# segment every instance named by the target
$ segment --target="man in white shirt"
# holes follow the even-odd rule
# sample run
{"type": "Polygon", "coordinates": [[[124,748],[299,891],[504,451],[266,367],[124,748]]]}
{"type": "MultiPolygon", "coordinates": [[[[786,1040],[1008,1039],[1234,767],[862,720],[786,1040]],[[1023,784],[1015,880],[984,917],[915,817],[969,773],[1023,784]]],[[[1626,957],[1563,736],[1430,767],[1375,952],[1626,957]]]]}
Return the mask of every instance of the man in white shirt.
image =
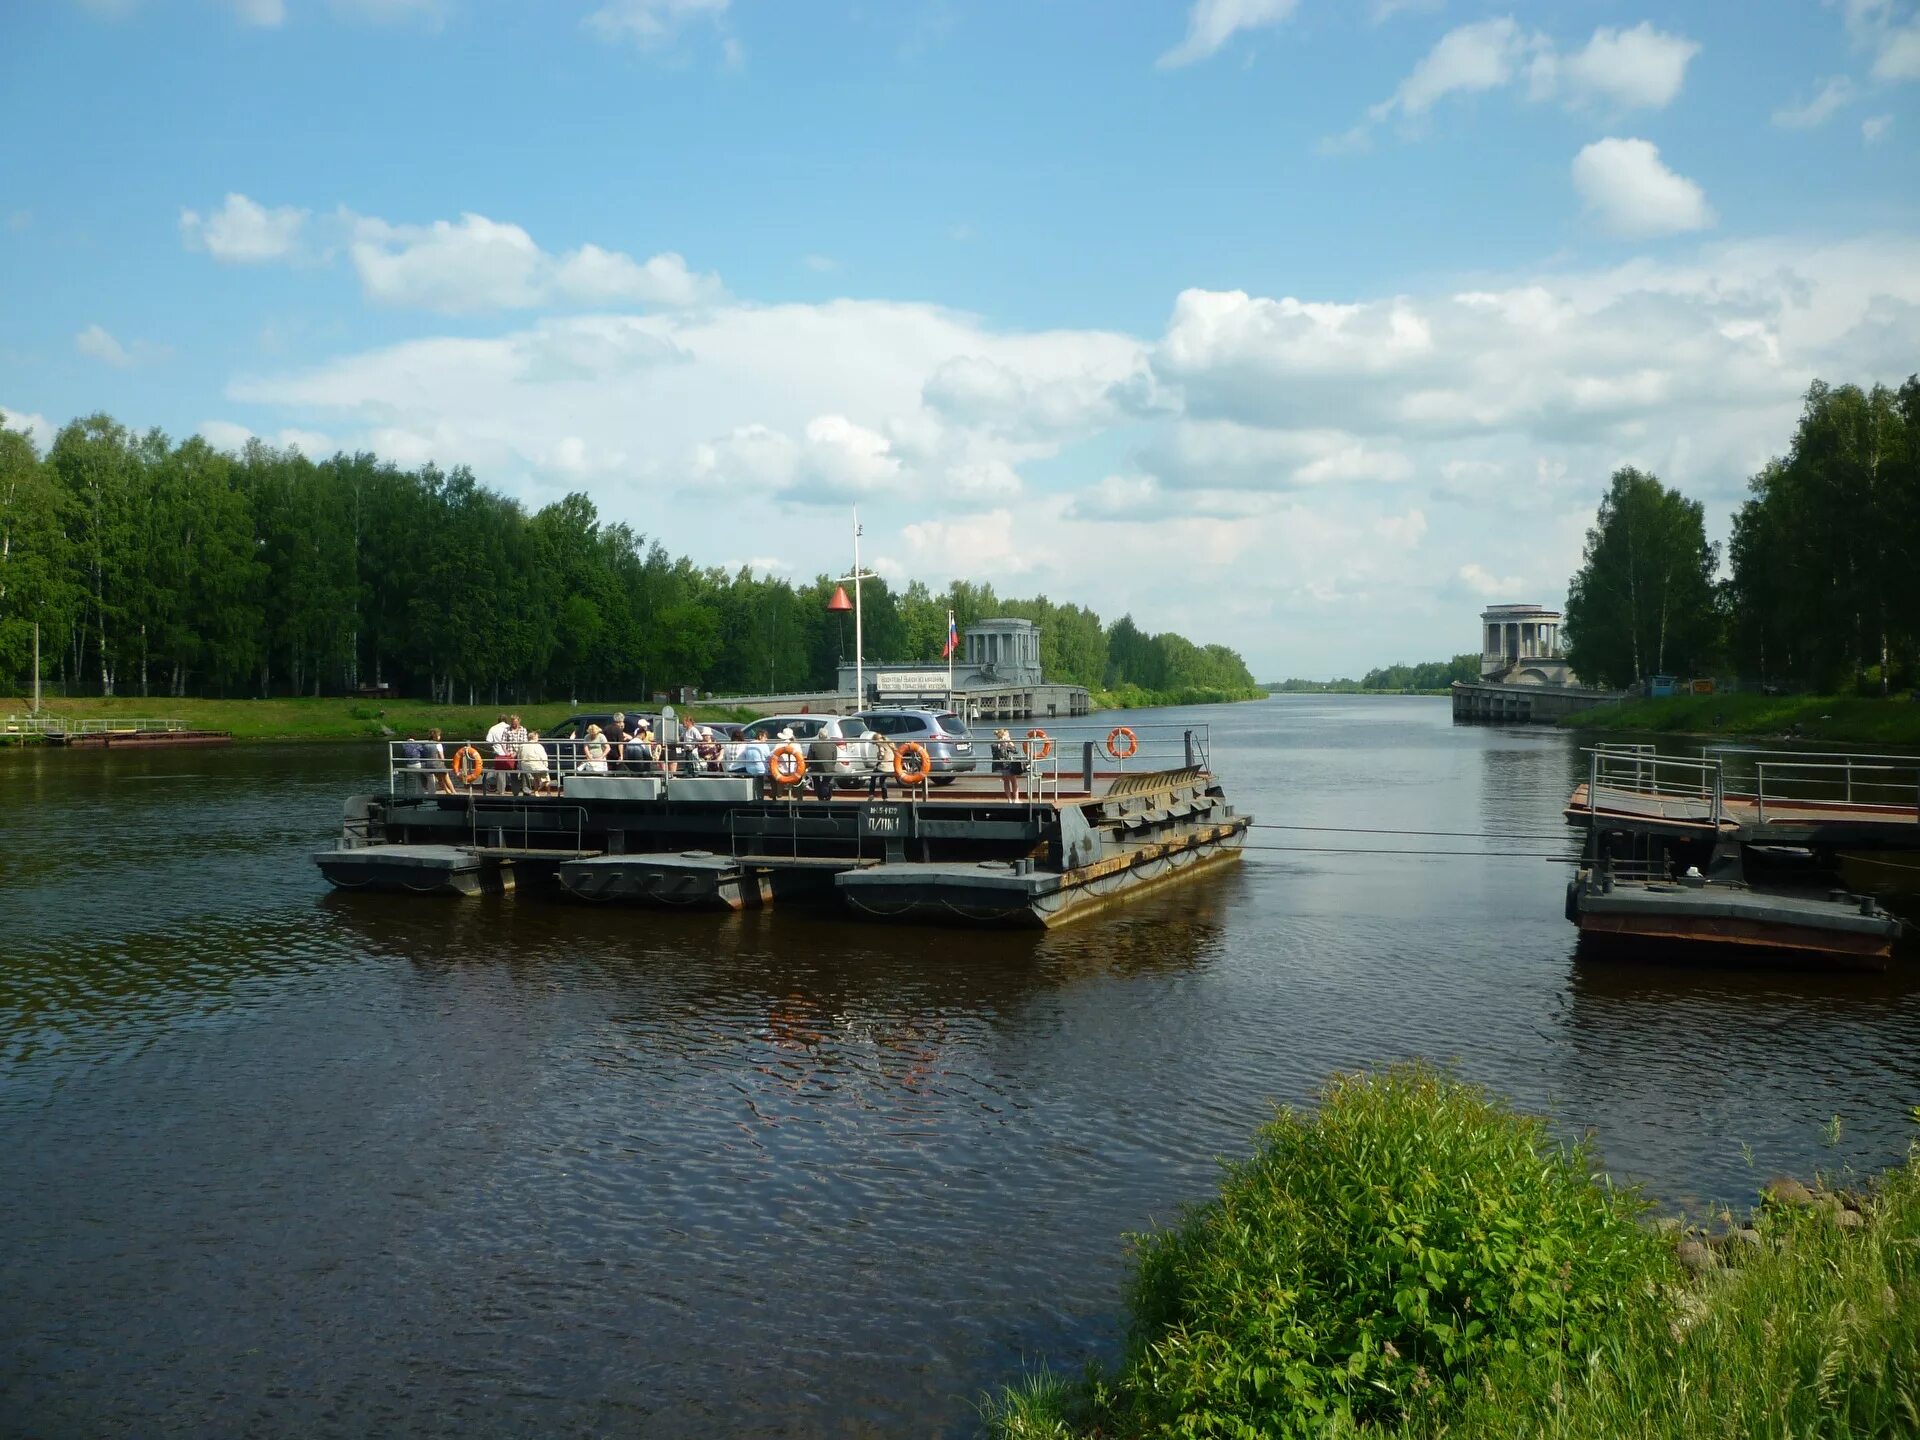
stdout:
{"type": "Polygon", "coordinates": [[[505,793],[510,760],[514,757],[515,751],[508,738],[509,728],[508,717],[503,713],[493,726],[488,729],[485,738],[491,749],[493,758],[487,780],[487,788],[490,793],[505,793]]]}

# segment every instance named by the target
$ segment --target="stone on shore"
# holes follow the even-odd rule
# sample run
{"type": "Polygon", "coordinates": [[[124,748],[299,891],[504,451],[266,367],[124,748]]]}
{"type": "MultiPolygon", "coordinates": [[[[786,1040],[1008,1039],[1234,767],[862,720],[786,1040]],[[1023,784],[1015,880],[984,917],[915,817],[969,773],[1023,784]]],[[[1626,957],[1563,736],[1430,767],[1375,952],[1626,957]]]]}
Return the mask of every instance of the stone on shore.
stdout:
{"type": "Polygon", "coordinates": [[[1810,1207],[1818,1203],[1817,1198],[1804,1184],[1790,1177],[1782,1177],[1769,1182],[1762,1192],[1763,1199],[1779,1205],[1793,1207],[1810,1207]]]}

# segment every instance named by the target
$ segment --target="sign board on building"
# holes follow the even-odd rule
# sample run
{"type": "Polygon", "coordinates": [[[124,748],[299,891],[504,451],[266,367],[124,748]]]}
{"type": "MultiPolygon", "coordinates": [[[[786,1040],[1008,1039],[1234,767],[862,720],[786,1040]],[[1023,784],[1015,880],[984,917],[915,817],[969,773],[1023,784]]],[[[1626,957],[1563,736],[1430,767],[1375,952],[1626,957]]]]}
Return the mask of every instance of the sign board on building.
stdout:
{"type": "Polygon", "coordinates": [[[917,693],[932,691],[946,691],[948,684],[948,677],[945,671],[901,671],[882,674],[877,681],[878,687],[882,692],[903,691],[917,693]]]}

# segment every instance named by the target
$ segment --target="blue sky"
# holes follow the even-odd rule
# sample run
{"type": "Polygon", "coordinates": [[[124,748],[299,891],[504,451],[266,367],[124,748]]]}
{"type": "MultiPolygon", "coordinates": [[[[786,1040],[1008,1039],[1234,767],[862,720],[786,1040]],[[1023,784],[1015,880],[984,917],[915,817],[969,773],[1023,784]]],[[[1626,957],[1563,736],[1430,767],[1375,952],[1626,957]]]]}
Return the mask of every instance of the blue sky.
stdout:
{"type": "Polygon", "coordinates": [[[1755,466],[1785,443],[1808,379],[1897,380],[1920,366],[1920,19],[1911,0],[1744,4],[1469,4],[1459,0],[1198,0],[1198,4],[561,0],[43,0],[14,11],[0,65],[0,120],[13,140],[0,173],[0,408],[37,434],[97,408],[137,426],[459,465],[536,506],[574,489],[697,560],[809,574],[846,565],[848,509],[861,505],[870,560],[895,575],[980,578],[1237,645],[1262,674],[1329,673],[1468,649],[1481,603],[1560,598],[1607,473],[1636,462],[1705,499],[1717,534],[1755,466]]]}

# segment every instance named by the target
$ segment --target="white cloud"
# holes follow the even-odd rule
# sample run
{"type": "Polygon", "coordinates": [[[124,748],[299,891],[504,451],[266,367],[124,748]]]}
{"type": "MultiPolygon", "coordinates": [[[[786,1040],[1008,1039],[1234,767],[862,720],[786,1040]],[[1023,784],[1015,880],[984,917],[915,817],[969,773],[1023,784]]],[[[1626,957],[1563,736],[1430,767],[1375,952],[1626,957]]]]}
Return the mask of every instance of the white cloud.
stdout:
{"type": "Polygon", "coordinates": [[[1916,21],[1887,38],[1875,60],[1872,72],[1875,78],[1885,81],[1900,82],[1920,79],[1920,21],[1916,21]]]}
{"type": "Polygon", "coordinates": [[[1861,126],[1863,140],[1869,144],[1878,142],[1892,127],[1895,117],[1890,113],[1864,119],[1861,126]]]}
{"type": "Polygon", "coordinates": [[[586,17],[584,24],[604,40],[629,42],[643,49],[657,49],[669,45],[691,24],[702,21],[720,22],[729,10],[730,0],[609,0],[586,17]]]}
{"type": "Polygon", "coordinates": [[[257,438],[282,450],[296,450],[313,459],[331,456],[341,449],[331,438],[322,433],[297,427],[282,428],[270,437],[259,435],[249,427],[234,422],[215,419],[201,422],[196,432],[217,449],[237,452],[257,438]]]}
{"type": "Polygon", "coordinates": [[[1773,124],[1787,128],[1817,128],[1854,100],[1856,89],[1851,79],[1845,76],[1834,76],[1826,79],[1817,93],[1807,101],[1778,109],[1772,115],[1773,124]]]}
{"type": "Polygon", "coordinates": [[[838,264],[833,258],[823,254],[813,253],[803,257],[802,264],[808,269],[817,273],[829,273],[838,269],[838,264]]]}
{"type": "Polygon", "coordinates": [[[1840,0],[1846,29],[1855,46],[1873,53],[1872,74],[1875,79],[1892,82],[1920,79],[1920,14],[1912,6],[1892,0],[1840,0]]]}
{"type": "Polygon", "coordinates": [[[1385,296],[1183,291],[1157,338],[1096,331],[1011,332],[937,305],[841,299],[806,305],[725,301],[693,309],[569,316],[420,337],[277,376],[235,379],[228,396],[265,434],[308,431],[406,463],[471,464],[485,481],[534,504],[585,488],[602,510],[709,564],[741,556],[740,531],[777,529],[796,573],[843,572],[850,559],[845,507],[858,498],[869,561],[918,578],[1007,575],[1029,588],[1244,648],[1258,668],[1449,654],[1466,648],[1478,603],[1458,572],[1472,558],[1504,585],[1522,568],[1542,602],[1578,562],[1581,536],[1610,470],[1634,462],[1707,502],[1716,535],[1754,470],[1784,444],[1811,378],[1903,379],[1920,310],[1920,240],[1884,236],[1828,245],[1801,239],[1672,248],[1601,269],[1550,268],[1385,296]],[[1484,547],[1518,523],[1527,537],[1524,566],[1484,547]],[[1218,563],[1223,578],[1195,583],[1192,575],[1218,563]]]}
{"type": "Polygon", "coordinates": [[[203,250],[221,263],[249,264],[289,258],[296,249],[308,212],[288,205],[269,210],[241,193],[228,193],[222,206],[204,217],[191,209],[182,209],[179,219],[180,234],[187,249],[203,250]]]}
{"type": "Polygon", "coordinates": [[[1402,514],[1384,514],[1374,521],[1372,529],[1375,537],[1390,548],[1403,551],[1416,550],[1427,533],[1428,523],[1424,512],[1418,508],[1412,508],[1402,514]]]}
{"type": "Polygon", "coordinates": [[[1478,562],[1469,562],[1458,569],[1457,578],[1466,591],[1480,598],[1509,597],[1526,590],[1527,581],[1522,577],[1501,577],[1478,562]]]}
{"type": "Polygon", "coordinates": [[[284,0],[230,0],[231,7],[240,23],[267,28],[277,27],[285,23],[286,13],[284,0]]]}
{"type": "Polygon", "coordinates": [[[1623,108],[1659,109],[1671,104],[1683,87],[1686,69],[1701,47],[1686,37],[1657,30],[1645,21],[1629,29],[1597,28],[1583,49],[1559,58],[1550,50],[1541,55],[1530,78],[1538,93],[1558,93],[1572,104],[1601,103],[1623,108]]]}
{"type": "Polygon", "coordinates": [[[1046,531],[1031,515],[1017,521],[1011,510],[1002,508],[945,521],[922,521],[906,525],[902,531],[908,556],[905,568],[909,574],[961,575],[991,578],[1024,576],[1055,559],[1046,531]]]}
{"type": "Polygon", "coordinates": [[[1663,32],[1644,22],[1629,29],[1597,28],[1582,48],[1562,54],[1547,34],[1526,30],[1512,16],[1500,16],[1459,26],[1443,35],[1387,99],[1372,106],[1359,125],[1320,142],[1321,153],[1346,153],[1369,148],[1372,128],[1396,118],[1415,129],[1436,105],[1450,97],[1501,91],[1525,78],[1530,101],[1558,100],[1571,109],[1602,105],[1618,109],[1659,109],[1671,104],[1682,88],[1687,67],[1701,46],[1684,36],[1663,32]]]}
{"type": "Polygon", "coordinates": [[[1636,237],[1664,235],[1709,228],[1716,220],[1699,185],[1665,166],[1655,145],[1643,139],[1606,138],[1583,147],[1572,163],[1572,179],[1587,208],[1614,234],[1636,237]]]}
{"type": "Polygon", "coordinates": [[[0,427],[28,435],[42,456],[50,449],[57,432],[57,427],[42,414],[17,410],[0,404],[0,427]]]}
{"type": "Polygon", "coordinates": [[[1529,37],[1511,17],[1499,17],[1455,28],[1446,34],[1417,65],[1389,99],[1371,108],[1370,118],[1381,122],[1397,112],[1406,118],[1424,115],[1436,102],[1452,94],[1481,92],[1504,87],[1514,79],[1523,60],[1542,42],[1536,37],[1529,37]]]}
{"type": "Polygon", "coordinates": [[[367,297],[383,304],[458,313],[562,303],[603,304],[625,302],[664,307],[692,306],[718,299],[725,294],[716,275],[694,273],[680,255],[667,251],[643,261],[589,243],[558,257],[547,255],[521,226],[466,212],[457,222],[441,220],[425,226],[393,224],[374,217],[350,217],[350,254],[367,297]]]}
{"type": "Polygon", "coordinates": [[[1161,55],[1157,63],[1162,68],[1177,68],[1205,59],[1214,54],[1237,32],[1276,25],[1288,18],[1296,7],[1297,0],[1193,0],[1188,13],[1187,33],[1181,42],[1161,55]]]}
{"type": "Polygon", "coordinates": [[[240,451],[256,437],[253,431],[244,425],[224,420],[206,420],[199,425],[198,432],[208,443],[217,449],[227,451],[240,451]]]}
{"type": "Polygon", "coordinates": [[[82,354],[117,368],[125,368],[134,364],[134,357],[130,350],[102,327],[96,323],[77,333],[74,341],[76,349],[82,354]]]}

